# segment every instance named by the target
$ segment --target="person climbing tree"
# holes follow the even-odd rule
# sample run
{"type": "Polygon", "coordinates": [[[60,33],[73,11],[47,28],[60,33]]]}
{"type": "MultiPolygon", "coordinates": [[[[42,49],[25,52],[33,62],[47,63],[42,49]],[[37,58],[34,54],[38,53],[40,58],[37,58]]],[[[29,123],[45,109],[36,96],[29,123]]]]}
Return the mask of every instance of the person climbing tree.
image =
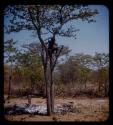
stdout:
{"type": "Polygon", "coordinates": [[[51,40],[48,41],[48,52],[50,57],[52,57],[52,54],[57,54],[58,50],[58,46],[56,42],[55,43],[55,39],[54,35],[51,39],[51,40]]]}

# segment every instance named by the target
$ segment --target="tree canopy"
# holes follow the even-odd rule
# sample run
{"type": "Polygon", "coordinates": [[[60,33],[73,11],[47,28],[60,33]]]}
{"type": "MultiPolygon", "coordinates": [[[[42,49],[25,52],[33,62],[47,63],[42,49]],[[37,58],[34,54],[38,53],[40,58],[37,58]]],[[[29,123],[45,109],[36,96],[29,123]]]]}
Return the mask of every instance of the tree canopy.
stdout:
{"type": "MultiPolygon", "coordinates": [[[[88,23],[96,21],[92,17],[99,13],[98,12],[97,10],[93,10],[88,7],[89,6],[77,5],[14,5],[12,6],[8,6],[4,11],[5,17],[9,17],[9,25],[5,27],[5,31],[8,33],[14,32],[18,32],[22,30],[30,30],[35,32],[41,44],[41,55],[44,72],[44,79],[46,87],[47,103],[47,111],[48,115],[52,115],[50,114],[54,112],[54,91],[53,72],[55,67],[58,59],[63,49],[63,46],[59,47],[56,43],[56,36],[71,37],[77,38],[76,37],[76,32],[79,30],[71,22],[79,20],[88,22],[88,23]],[[56,51],[57,52],[53,51],[55,48],[52,46],[56,45],[56,51]],[[48,76],[47,72],[48,70],[49,72],[49,76],[48,76]]],[[[29,59],[29,56],[24,54],[24,58],[25,57],[29,59]]],[[[25,63],[28,65],[30,64],[25,63]]]]}
{"type": "Polygon", "coordinates": [[[14,5],[12,6],[8,6],[5,10],[4,12],[6,17],[10,17],[10,21],[8,26],[6,29],[6,30],[8,33],[13,32],[18,32],[21,30],[29,30],[36,31],[38,35],[38,37],[40,41],[44,40],[48,40],[51,36],[56,35],[64,36],[69,37],[76,37],[76,33],[78,30],[75,26],[71,25],[70,21],[80,20],[85,21],[89,22],[88,23],[96,21],[92,17],[99,13],[98,12],[97,10],[91,10],[89,7],[80,5],[14,5]]]}

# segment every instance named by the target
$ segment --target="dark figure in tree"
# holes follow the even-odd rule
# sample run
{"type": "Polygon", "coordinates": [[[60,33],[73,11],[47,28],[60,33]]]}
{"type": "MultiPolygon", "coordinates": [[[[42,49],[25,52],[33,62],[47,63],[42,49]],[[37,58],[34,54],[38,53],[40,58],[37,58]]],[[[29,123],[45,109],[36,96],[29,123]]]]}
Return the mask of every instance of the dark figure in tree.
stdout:
{"type": "Polygon", "coordinates": [[[53,37],[52,36],[51,40],[48,41],[48,52],[50,57],[52,57],[52,54],[55,54],[53,53],[57,54],[58,50],[58,46],[55,42],[55,38],[53,37]]]}

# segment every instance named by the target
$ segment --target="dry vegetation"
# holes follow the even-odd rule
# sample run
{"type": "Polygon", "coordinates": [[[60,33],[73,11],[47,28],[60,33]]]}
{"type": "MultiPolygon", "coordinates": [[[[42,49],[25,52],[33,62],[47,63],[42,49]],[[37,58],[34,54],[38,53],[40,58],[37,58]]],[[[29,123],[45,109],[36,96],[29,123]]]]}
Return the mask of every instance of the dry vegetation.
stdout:
{"type": "Polygon", "coordinates": [[[72,38],[76,37],[78,30],[79,29],[70,22],[78,20],[84,21],[90,23],[96,21],[92,18],[100,13],[99,11],[90,7],[78,5],[63,5],[48,6],[34,5],[30,6],[22,5],[17,5],[13,6],[7,6],[4,11],[4,19],[8,19],[7,24],[8,25],[4,24],[4,29],[5,33],[17,33],[23,30],[36,32],[38,40],[34,41],[23,41],[23,45],[19,43],[24,39],[21,37],[15,41],[12,35],[12,38],[4,41],[4,88],[5,100],[4,107],[13,106],[16,104],[28,103],[27,96],[32,96],[32,104],[41,104],[46,103],[46,99],[40,97],[47,97],[48,115],[51,115],[53,112],[54,98],[55,96],[55,104],[65,103],[69,102],[73,102],[75,107],[78,111],[74,113],[59,114],[55,114],[51,116],[45,116],[29,114],[15,115],[6,115],[5,113],[5,118],[10,121],[105,121],[109,116],[109,98],[108,100],[109,92],[109,53],[103,53],[95,52],[95,55],[86,54],[82,53],[76,53],[72,55],[71,50],[68,46],[58,44],[62,40],[56,36],[72,38]],[[7,94],[8,98],[5,98],[7,94]]]}
{"type": "MultiPolygon", "coordinates": [[[[85,97],[83,97],[78,98],[56,98],[55,100],[55,104],[68,102],[72,101],[74,102],[74,106],[78,109],[79,112],[73,113],[68,113],[63,115],[57,114],[55,114],[51,116],[32,115],[28,114],[28,115],[25,114],[21,115],[5,115],[5,118],[10,121],[104,121],[108,119],[109,115],[109,102],[108,98],[93,98],[93,99],[85,97]]],[[[22,98],[14,98],[10,99],[10,101],[7,100],[4,105],[4,107],[10,106],[15,104],[27,103],[27,99],[24,97],[22,98]]],[[[39,104],[46,103],[46,100],[42,98],[32,98],[32,104],[39,104]]]]}

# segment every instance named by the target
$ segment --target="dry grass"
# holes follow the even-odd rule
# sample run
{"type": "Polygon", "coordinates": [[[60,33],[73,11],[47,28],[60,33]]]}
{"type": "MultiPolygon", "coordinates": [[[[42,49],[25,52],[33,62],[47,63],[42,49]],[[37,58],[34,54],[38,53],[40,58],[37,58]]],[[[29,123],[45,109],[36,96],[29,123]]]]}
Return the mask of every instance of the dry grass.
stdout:
{"type": "MultiPolygon", "coordinates": [[[[15,115],[5,115],[5,117],[7,120],[14,121],[106,121],[109,116],[109,102],[108,98],[104,98],[102,99],[96,98],[92,99],[88,98],[84,97],[86,98],[59,98],[55,99],[55,104],[68,102],[72,101],[74,102],[74,106],[81,112],[73,113],[68,113],[64,115],[61,115],[55,114],[51,116],[47,116],[33,115],[15,115]]],[[[10,99],[9,103],[8,101],[5,102],[4,107],[10,106],[15,104],[27,103],[27,99],[23,98],[12,98],[14,99],[10,99]]],[[[45,103],[46,103],[46,100],[42,98],[32,98],[32,104],[45,103]]]]}

